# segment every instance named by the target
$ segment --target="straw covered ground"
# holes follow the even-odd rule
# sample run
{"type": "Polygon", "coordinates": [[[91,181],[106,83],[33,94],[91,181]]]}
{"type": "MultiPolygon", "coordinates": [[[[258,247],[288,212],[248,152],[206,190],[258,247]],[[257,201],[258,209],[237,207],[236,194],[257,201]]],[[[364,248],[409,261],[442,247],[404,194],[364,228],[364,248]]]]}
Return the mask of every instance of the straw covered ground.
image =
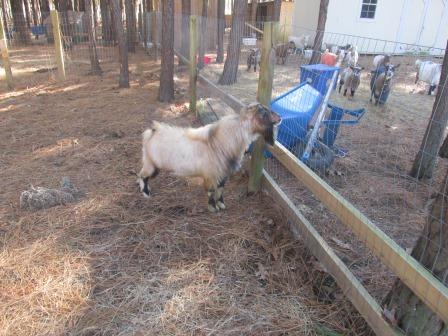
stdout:
{"type": "Polygon", "coordinates": [[[26,62],[12,62],[20,71],[16,79],[16,91],[0,91],[0,169],[2,173],[0,184],[0,335],[330,335],[330,330],[345,335],[369,335],[369,329],[339,291],[330,301],[320,298],[320,287],[334,284],[318,262],[311,257],[300,241],[294,241],[287,232],[285,219],[266,194],[247,198],[245,194],[246,177],[242,172],[232,178],[226,190],[228,211],[210,215],[206,210],[206,196],[198,181],[181,179],[162,173],[153,183],[155,196],[149,201],[140,197],[135,184],[135,174],[140,168],[140,134],[152,119],[163,120],[179,125],[198,125],[183,107],[187,78],[179,71],[176,76],[176,105],[156,103],[159,66],[142,53],[131,56],[131,89],[117,90],[118,64],[105,62],[103,77],[88,76],[88,65],[80,64],[64,83],[58,83],[47,73],[35,73],[35,68],[29,66],[35,54],[35,49],[23,49],[18,56],[26,62]],[[31,185],[52,188],[58,187],[62,177],[68,177],[83,194],[76,202],[36,211],[19,209],[19,194],[31,185]]]}

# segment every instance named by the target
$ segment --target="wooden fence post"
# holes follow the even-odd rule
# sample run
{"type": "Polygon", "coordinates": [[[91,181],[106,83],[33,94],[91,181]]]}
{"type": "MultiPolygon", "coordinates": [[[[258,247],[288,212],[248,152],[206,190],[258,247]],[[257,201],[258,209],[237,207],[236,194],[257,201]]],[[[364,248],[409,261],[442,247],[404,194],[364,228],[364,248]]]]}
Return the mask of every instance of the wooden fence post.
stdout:
{"type": "Polygon", "coordinates": [[[58,76],[58,80],[65,80],[66,76],[65,71],[64,57],[63,50],[62,37],[58,12],[53,7],[50,11],[51,20],[52,24],[53,34],[55,46],[55,52],[57,64],[58,76]]]}
{"type": "Polygon", "coordinates": [[[197,108],[196,104],[197,98],[197,76],[198,76],[196,63],[197,63],[196,59],[198,43],[197,36],[197,16],[190,16],[190,26],[189,39],[190,43],[189,58],[189,89],[190,101],[189,106],[190,112],[194,113],[197,117],[197,108]]]}
{"type": "MultiPolygon", "coordinates": [[[[266,22],[263,31],[263,38],[261,52],[261,61],[257,96],[260,103],[268,107],[270,104],[272,93],[272,89],[274,69],[274,51],[273,47],[278,25],[278,22],[266,22]]],[[[250,173],[248,189],[249,194],[255,193],[259,190],[261,182],[263,168],[265,159],[263,153],[266,146],[264,139],[260,137],[255,143],[253,147],[250,165],[250,173]]]]}
{"type": "Polygon", "coordinates": [[[5,75],[6,79],[7,87],[9,90],[13,89],[13,77],[9,58],[8,47],[5,32],[2,13],[0,11],[0,46],[2,59],[4,68],[5,68],[5,75]]]}

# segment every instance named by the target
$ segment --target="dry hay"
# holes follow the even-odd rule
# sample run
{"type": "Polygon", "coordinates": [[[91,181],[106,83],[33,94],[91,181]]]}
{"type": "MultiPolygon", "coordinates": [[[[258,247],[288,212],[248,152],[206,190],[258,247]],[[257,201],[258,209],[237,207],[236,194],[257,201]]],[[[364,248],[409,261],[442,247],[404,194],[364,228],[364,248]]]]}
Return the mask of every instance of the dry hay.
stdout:
{"type": "MultiPolygon", "coordinates": [[[[1,92],[0,152],[3,177],[0,190],[5,206],[0,208],[0,291],[0,334],[9,335],[313,335],[319,330],[334,330],[345,335],[368,335],[369,331],[364,321],[343,296],[335,291],[331,302],[319,301],[320,284],[328,285],[328,273],[316,269],[315,262],[301,242],[293,241],[287,229],[286,220],[267,195],[247,198],[245,194],[247,176],[240,174],[232,178],[225,192],[227,211],[211,215],[206,208],[206,194],[196,181],[178,179],[163,173],[151,183],[155,194],[149,202],[141,198],[135,184],[135,172],[140,169],[141,131],[153,120],[165,120],[180,125],[191,125],[195,120],[181,106],[187,100],[179,94],[174,108],[156,102],[158,83],[145,81],[146,72],[140,71],[128,90],[116,90],[118,68],[104,66],[104,77],[69,76],[66,83],[41,82],[39,87],[24,88],[19,86],[13,97],[9,93],[1,92]],[[73,183],[86,194],[77,202],[33,212],[19,209],[18,190],[24,190],[29,184],[52,186],[64,176],[70,176],[73,183]]],[[[143,55],[131,55],[131,72],[135,70],[135,60],[142,63],[141,70],[156,66],[143,55]]],[[[180,77],[175,86],[184,88],[188,78],[180,77]]],[[[88,73],[88,66],[80,65],[81,74],[88,73]]]]}

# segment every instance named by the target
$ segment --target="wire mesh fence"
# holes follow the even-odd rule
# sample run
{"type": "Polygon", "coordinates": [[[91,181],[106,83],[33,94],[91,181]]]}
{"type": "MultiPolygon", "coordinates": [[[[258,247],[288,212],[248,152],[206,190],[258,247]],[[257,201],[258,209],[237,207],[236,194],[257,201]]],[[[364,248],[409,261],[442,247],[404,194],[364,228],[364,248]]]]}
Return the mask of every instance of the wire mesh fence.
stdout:
{"type": "MultiPolygon", "coordinates": [[[[441,49],[329,32],[318,32],[298,27],[279,27],[271,55],[275,61],[271,108],[283,117],[277,140],[299,160],[303,161],[331,186],[363,213],[378,227],[409,253],[424,264],[425,268],[446,285],[446,277],[440,271],[436,254],[446,255],[446,245],[440,237],[436,238],[423,229],[432,219],[442,229],[446,224],[444,214],[435,213],[432,205],[437,196],[445,193],[447,162],[427,147],[422,148],[425,159],[432,159],[436,162],[433,178],[419,179],[410,171],[424,169],[424,163],[415,165],[415,159],[422,143],[433,144],[425,133],[429,123],[432,128],[439,126],[444,130],[437,139],[440,143],[445,137],[446,121],[431,117],[436,94],[446,95],[447,78],[441,76],[442,61],[445,51],[441,49]],[[328,92],[328,108],[320,108],[328,92]],[[317,35],[322,37],[321,45],[313,46],[317,35]],[[334,73],[336,80],[329,86],[334,73]],[[435,258],[429,263],[430,255],[435,258]],[[312,138],[313,130],[317,138],[312,138]]],[[[331,213],[274,157],[266,150],[267,162],[265,168],[298,207],[311,221],[352,271],[378,301],[382,302],[395,281],[395,277],[346,227],[331,213]]],[[[241,52],[233,57],[238,61],[236,81],[233,85],[219,85],[221,89],[248,104],[257,100],[259,69],[254,70],[263,35],[257,30],[264,25],[260,23],[253,27],[247,25],[240,32],[241,52]]],[[[204,68],[199,72],[217,85],[224,70],[224,63],[216,63],[216,43],[206,46],[204,68]]],[[[210,34],[216,36],[216,31],[199,30],[199,39],[208,40],[210,34]]],[[[225,47],[227,51],[230,36],[227,30],[224,35],[225,47]]]]}

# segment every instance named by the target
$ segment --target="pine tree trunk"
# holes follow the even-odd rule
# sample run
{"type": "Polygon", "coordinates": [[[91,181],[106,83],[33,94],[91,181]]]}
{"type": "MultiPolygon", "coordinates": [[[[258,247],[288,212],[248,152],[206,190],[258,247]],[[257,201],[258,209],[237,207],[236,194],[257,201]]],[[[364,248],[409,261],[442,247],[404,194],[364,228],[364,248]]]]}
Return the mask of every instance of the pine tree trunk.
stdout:
{"type": "Polygon", "coordinates": [[[98,57],[96,45],[96,39],[95,28],[93,23],[93,19],[92,0],[85,0],[85,1],[87,28],[89,40],[89,52],[91,68],[91,73],[98,75],[102,73],[98,57]]]}
{"type": "Polygon", "coordinates": [[[273,20],[274,22],[278,22],[280,19],[281,6],[282,0],[274,0],[274,7],[273,20]]]}
{"type": "Polygon", "coordinates": [[[41,0],[40,5],[41,12],[48,14],[50,10],[49,4],[49,0],[41,0]]]}
{"type": "Polygon", "coordinates": [[[198,51],[198,68],[201,69],[204,67],[204,58],[207,40],[206,36],[207,34],[207,26],[208,4],[208,0],[203,0],[202,3],[202,13],[201,22],[200,41],[198,51]]]}
{"type": "MultiPolygon", "coordinates": [[[[182,31],[181,50],[181,54],[188,59],[189,55],[189,31],[190,27],[189,23],[191,12],[191,0],[182,0],[182,31]]],[[[183,64],[183,63],[180,58],[179,60],[179,64],[183,64]]]]}
{"type": "Polygon", "coordinates": [[[30,7],[29,0],[23,0],[24,2],[24,6],[26,17],[27,27],[30,28],[31,26],[32,21],[32,17],[30,7]]]}
{"type": "Polygon", "coordinates": [[[217,54],[216,63],[223,63],[224,59],[224,44],[225,22],[225,0],[218,0],[217,17],[217,25],[218,23],[217,32],[217,54]]]}
{"type": "Polygon", "coordinates": [[[256,26],[256,17],[258,4],[258,0],[252,0],[251,9],[251,16],[250,18],[252,25],[256,26]]]}
{"type": "Polygon", "coordinates": [[[174,82],[173,78],[174,72],[174,0],[164,0],[162,3],[162,30],[161,53],[161,71],[159,91],[159,101],[164,102],[171,102],[174,98],[174,82]]]}
{"type": "Polygon", "coordinates": [[[14,25],[18,32],[18,39],[20,43],[26,44],[30,43],[30,36],[27,28],[26,19],[24,15],[23,0],[12,0],[12,5],[13,21],[14,25]]]}
{"type": "Polygon", "coordinates": [[[323,39],[327,17],[328,8],[329,0],[321,0],[320,3],[319,15],[318,20],[318,24],[313,46],[313,53],[311,58],[309,64],[316,64],[320,62],[321,55],[321,51],[323,39]]]}
{"type": "Polygon", "coordinates": [[[33,23],[35,25],[39,25],[40,23],[40,12],[37,0],[31,0],[32,9],[33,23]]]}
{"type": "Polygon", "coordinates": [[[420,149],[416,157],[410,174],[411,176],[419,179],[424,178],[431,178],[434,172],[438,151],[443,139],[444,132],[448,121],[448,95],[446,91],[448,88],[448,42],[443,63],[441,76],[433,109],[420,149]]]}
{"type": "Polygon", "coordinates": [[[443,158],[448,158],[448,134],[444,141],[439,151],[439,156],[443,158]]]}
{"type": "Polygon", "coordinates": [[[103,42],[107,42],[106,45],[110,45],[110,43],[112,40],[112,31],[111,18],[111,14],[109,9],[108,0],[100,0],[101,26],[102,24],[102,38],[103,42]]]}
{"type": "MultiPolygon", "coordinates": [[[[434,202],[428,215],[425,227],[413,250],[411,255],[418,261],[436,277],[442,281],[446,285],[448,285],[448,227],[448,170],[442,185],[442,187],[434,202]]],[[[442,321],[407,287],[398,279],[389,293],[384,302],[387,309],[394,312],[399,327],[409,336],[444,336],[448,335],[448,326],[442,321]]]]}
{"type": "Polygon", "coordinates": [[[112,18],[116,32],[118,41],[119,49],[120,70],[119,85],[120,88],[129,88],[129,77],[128,56],[127,43],[122,21],[121,16],[121,8],[118,0],[110,0],[112,11],[112,18]]]}
{"type": "Polygon", "coordinates": [[[135,21],[135,11],[134,0],[125,0],[126,22],[126,28],[127,38],[128,48],[129,52],[135,52],[135,40],[136,42],[135,33],[136,29],[135,26],[136,22],[135,21]]]}
{"type": "Polygon", "coordinates": [[[1,0],[2,2],[2,9],[3,21],[5,37],[6,35],[7,39],[9,39],[10,33],[9,34],[8,19],[8,14],[6,6],[7,0],[1,0]]]}
{"type": "Polygon", "coordinates": [[[234,84],[237,80],[237,76],[241,46],[241,42],[244,26],[245,17],[246,9],[246,0],[234,0],[233,7],[233,14],[231,31],[230,36],[230,40],[223,72],[219,80],[219,84],[224,85],[229,85],[234,84]]]}
{"type": "Polygon", "coordinates": [[[61,23],[60,21],[62,34],[65,39],[63,39],[63,45],[65,50],[70,49],[72,48],[71,37],[71,32],[68,14],[69,4],[70,0],[59,0],[59,3],[58,1],[59,6],[58,11],[60,12],[61,18],[61,23]]]}

